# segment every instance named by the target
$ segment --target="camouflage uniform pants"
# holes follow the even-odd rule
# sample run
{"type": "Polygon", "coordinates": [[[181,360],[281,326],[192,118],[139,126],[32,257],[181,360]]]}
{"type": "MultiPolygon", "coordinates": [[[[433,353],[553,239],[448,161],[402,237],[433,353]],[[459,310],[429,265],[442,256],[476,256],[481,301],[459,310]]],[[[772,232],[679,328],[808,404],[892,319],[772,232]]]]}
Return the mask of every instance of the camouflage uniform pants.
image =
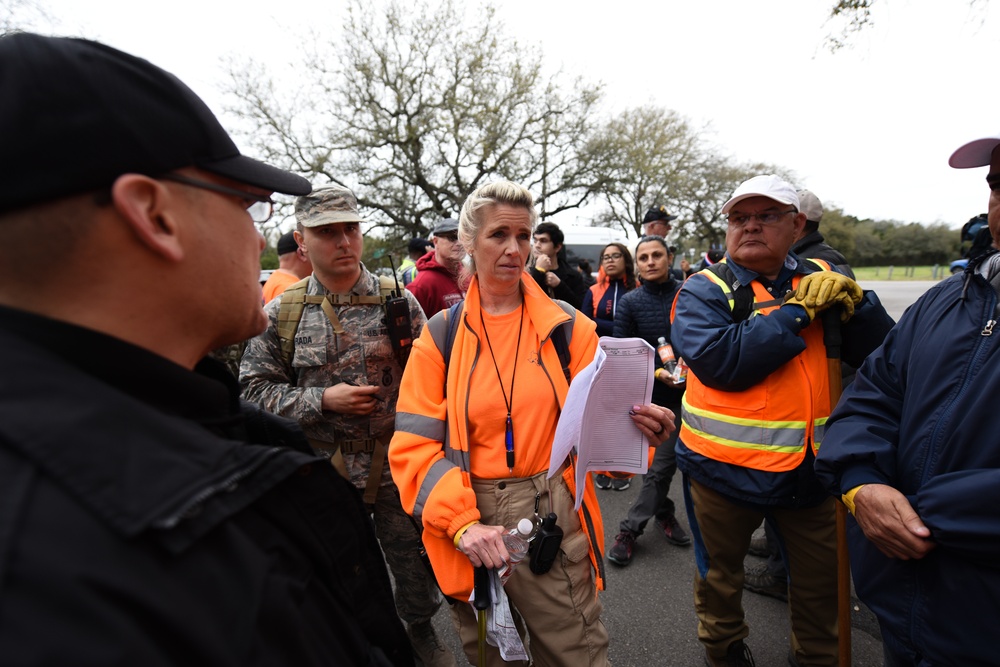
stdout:
{"type": "Polygon", "coordinates": [[[406,624],[410,624],[431,619],[439,607],[442,599],[434,579],[421,558],[422,544],[414,522],[403,510],[397,488],[393,485],[379,487],[375,503],[372,507],[377,535],[395,584],[395,601],[398,614],[406,624]]]}

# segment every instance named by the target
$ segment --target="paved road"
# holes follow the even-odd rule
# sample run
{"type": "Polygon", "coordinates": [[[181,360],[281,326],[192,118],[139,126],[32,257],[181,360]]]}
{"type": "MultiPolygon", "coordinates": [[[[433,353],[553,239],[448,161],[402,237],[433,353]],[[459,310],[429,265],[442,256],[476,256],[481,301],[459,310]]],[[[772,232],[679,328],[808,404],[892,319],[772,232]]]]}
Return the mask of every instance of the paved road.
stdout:
{"type": "Polygon", "coordinates": [[[904,310],[939,281],[861,281],[860,283],[863,289],[876,291],[885,308],[893,318],[898,321],[904,310]]]}
{"type": "MultiPolygon", "coordinates": [[[[694,568],[692,549],[671,546],[656,531],[652,522],[638,542],[638,549],[632,563],[624,569],[608,564],[607,590],[601,594],[604,605],[603,619],[611,635],[610,656],[615,667],[665,666],[692,667],[703,665],[703,651],[697,640],[692,588],[694,568]]],[[[747,592],[742,599],[751,633],[747,641],[759,667],[782,667],[788,664],[789,628],[786,605],[780,601],[747,592]]],[[[853,664],[857,667],[879,667],[882,663],[881,643],[869,611],[856,603],[853,616],[852,648],[853,664]]],[[[875,290],[895,320],[917,298],[935,283],[928,281],[864,281],[863,288],[875,290]]],[[[636,477],[627,491],[599,491],[608,549],[612,543],[620,522],[637,493],[641,478],[636,477]]],[[[447,638],[461,665],[465,663],[445,605],[434,620],[437,631],[447,638]]],[[[670,494],[680,511],[684,506],[677,475],[670,494]]],[[[761,561],[748,555],[748,566],[761,561]]]]}

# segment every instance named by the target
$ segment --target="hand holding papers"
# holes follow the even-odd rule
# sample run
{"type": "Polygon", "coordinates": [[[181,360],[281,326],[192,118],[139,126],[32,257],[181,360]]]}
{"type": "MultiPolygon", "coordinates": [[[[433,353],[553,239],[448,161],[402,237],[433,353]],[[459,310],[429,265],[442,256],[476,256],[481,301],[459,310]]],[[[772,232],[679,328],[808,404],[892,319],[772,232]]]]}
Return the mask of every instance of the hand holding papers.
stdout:
{"type": "Polygon", "coordinates": [[[553,475],[574,448],[577,452],[576,508],[580,508],[586,474],[592,470],[614,470],[644,474],[648,466],[648,443],[628,414],[633,405],[644,405],[650,402],[654,379],[654,349],[643,339],[601,337],[594,361],[578,373],[571,384],[557,427],[552,449],[549,477],[553,475]]]}

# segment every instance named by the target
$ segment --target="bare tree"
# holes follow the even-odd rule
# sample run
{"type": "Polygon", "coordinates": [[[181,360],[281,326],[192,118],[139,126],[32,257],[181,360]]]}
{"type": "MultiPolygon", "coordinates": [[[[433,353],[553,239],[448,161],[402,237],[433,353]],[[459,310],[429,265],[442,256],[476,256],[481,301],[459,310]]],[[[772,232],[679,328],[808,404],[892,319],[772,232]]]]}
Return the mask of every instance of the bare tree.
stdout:
{"type": "Polygon", "coordinates": [[[0,0],[0,36],[13,32],[25,30],[36,30],[43,26],[49,26],[53,25],[53,19],[49,12],[36,0],[0,0]]]}
{"type": "Polygon", "coordinates": [[[314,41],[305,60],[302,77],[304,83],[291,89],[283,82],[274,81],[263,67],[252,62],[232,66],[230,91],[236,101],[229,110],[245,120],[246,138],[258,154],[317,182],[335,182],[352,188],[371,219],[394,239],[426,233],[439,218],[455,215],[468,194],[484,181],[501,177],[522,183],[536,194],[543,217],[580,205],[594,192],[595,164],[577,151],[591,131],[601,88],[578,80],[562,85],[558,74],[545,75],[539,50],[524,47],[505,34],[491,5],[484,6],[467,21],[464,10],[451,0],[432,4],[425,0],[406,6],[391,0],[386,4],[352,0],[341,34],[328,45],[314,41]]]}
{"type": "Polygon", "coordinates": [[[680,234],[709,243],[724,240],[726,224],[720,213],[721,207],[738,185],[749,177],[764,173],[778,173],[788,178],[787,170],[764,164],[738,164],[707,142],[707,128],[696,128],[674,111],[650,105],[627,110],[606,123],[589,144],[588,151],[606,176],[598,187],[598,200],[605,205],[596,218],[601,225],[619,227],[629,233],[640,234],[643,216],[650,207],[663,206],[679,217],[674,226],[680,234]]]}
{"type": "MultiPolygon", "coordinates": [[[[828,22],[832,23],[833,27],[826,39],[826,45],[829,50],[835,52],[848,44],[853,36],[873,24],[872,9],[877,0],[837,0],[833,5],[830,12],[828,22]]],[[[969,7],[982,9],[988,4],[990,0],[968,0],[969,7]]]]}
{"type": "Polygon", "coordinates": [[[604,225],[619,227],[627,232],[639,233],[643,216],[650,206],[663,205],[675,210],[680,204],[678,181],[706,157],[699,134],[677,112],[649,105],[627,110],[605,124],[590,143],[588,149],[591,159],[599,164],[604,177],[599,187],[599,199],[606,207],[597,219],[604,225]]]}

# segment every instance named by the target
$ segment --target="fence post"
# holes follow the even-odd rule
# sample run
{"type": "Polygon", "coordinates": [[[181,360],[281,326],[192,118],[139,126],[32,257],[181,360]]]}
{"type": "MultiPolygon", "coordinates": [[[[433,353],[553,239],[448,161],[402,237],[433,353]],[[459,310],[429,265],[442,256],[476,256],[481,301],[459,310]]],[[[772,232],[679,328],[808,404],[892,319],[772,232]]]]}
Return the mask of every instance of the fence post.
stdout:
{"type": "Polygon", "coordinates": [[[939,265],[935,264],[933,267],[932,276],[932,280],[937,280],[938,278],[939,265]]]}
{"type": "Polygon", "coordinates": [[[888,268],[887,280],[891,280],[892,278],[893,268],[894,268],[891,264],[888,268]]]}

